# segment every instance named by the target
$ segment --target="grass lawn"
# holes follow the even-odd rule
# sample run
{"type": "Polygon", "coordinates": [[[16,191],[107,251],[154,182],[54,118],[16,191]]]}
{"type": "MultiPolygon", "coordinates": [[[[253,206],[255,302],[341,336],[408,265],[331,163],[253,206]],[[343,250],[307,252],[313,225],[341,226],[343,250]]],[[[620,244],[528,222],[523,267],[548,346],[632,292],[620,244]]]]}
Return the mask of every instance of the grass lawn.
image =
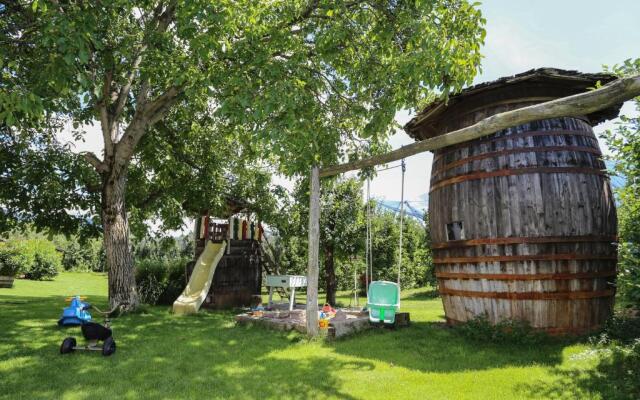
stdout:
{"type": "Polygon", "coordinates": [[[411,312],[412,326],[398,331],[375,330],[334,342],[306,341],[302,335],[268,331],[258,327],[235,327],[232,312],[202,312],[195,316],[179,317],[171,315],[168,307],[155,307],[116,319],[113,324],[118,350],[114,356],[105,358],[98,353],[79,353],[62,356],[58,353],[60,343],[65,336],[81,336],[78,328],[59,329],[56,325],[67,295],[82,294],[98,306],[106,304],[106,277],[100,274],[63,273],[53,282],[16,281],[14,289],[0,289],[0,399],[45,399],[160,398],[176,399],[193,398],[309,398],[373,399],[378,398],[460,399],[611,398],[614,393],[583,378],[597,362],[587,344],[554,342],[532,346],[500,345],[475,342],[444,326],[440,299],[432,298],[427,288],[404,292],[403,310],[411,312]]]}

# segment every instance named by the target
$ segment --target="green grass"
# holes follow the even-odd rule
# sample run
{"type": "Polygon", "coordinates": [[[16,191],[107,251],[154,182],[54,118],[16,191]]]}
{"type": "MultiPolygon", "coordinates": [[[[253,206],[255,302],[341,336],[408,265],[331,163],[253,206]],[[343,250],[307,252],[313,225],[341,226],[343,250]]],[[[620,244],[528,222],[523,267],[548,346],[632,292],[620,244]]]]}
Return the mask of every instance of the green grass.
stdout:
{"type": "Polygon", "coordinates": [[[586,344],[553,342],[533,346],[499,345],[470,341],[443,325],[441,302],[426,289],[405,291],[401,308],[411,313],[412,326],[398,331],[379,329],[334,342],[308,341],[298,334],[274,332],[257,327],[235,326],[232,312],[204,312],[190,317],[177,317],[170,314],[168,307],[152,307],[141,313],[128,315],[114,320],[113,327],[119,350],[114,356],[105,359],[98,353],[79,353],[62,356],[58,354],[59,343],[68,335],[81,336],[78,328],[59,329],[56,324],[67,295],[84,294],[98,306],[106,304],[106,279],[103,275],[63,273],[52,282],[17,281],[14,289],[0,289],[0,399],[38,399],[164,398],[171,399],[198,398],[325,398],[358,399],[392,398],[447,399],[609,398],[608,389],[579,384],[580,379],[597,361],[586,344]]]}

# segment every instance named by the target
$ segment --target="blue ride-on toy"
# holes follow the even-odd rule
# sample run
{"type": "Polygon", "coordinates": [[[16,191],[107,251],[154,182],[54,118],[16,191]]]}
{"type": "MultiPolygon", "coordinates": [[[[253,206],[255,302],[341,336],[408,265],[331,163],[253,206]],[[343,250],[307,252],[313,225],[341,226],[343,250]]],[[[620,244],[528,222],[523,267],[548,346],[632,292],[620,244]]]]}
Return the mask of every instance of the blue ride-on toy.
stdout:
{"type": "Polygon", "coordinates": [[[82,325],[86,323],[91,321],[92,317],[88,311],[91,306],[87,303],[82,301],[81,296],[75,296],[71,298],[70,305],[63,309],[63,313],[61,318],[59,319],[58,324],[60,326],[75,326],[82,325]]]}

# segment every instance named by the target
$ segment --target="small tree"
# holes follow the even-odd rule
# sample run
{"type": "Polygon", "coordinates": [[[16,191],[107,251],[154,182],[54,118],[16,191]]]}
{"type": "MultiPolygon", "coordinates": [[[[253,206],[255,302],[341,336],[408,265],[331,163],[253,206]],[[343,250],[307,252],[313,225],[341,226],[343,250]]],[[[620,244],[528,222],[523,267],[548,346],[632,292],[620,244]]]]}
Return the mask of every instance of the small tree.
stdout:
{"type": "Polygon", "coordinates": [[[320,239],[324,266],[324,273],[326,293],[326,303],[336,305],[336,292],[338,288],[338,282],[336,276],[336,259],[345,260],[358,255],[364,247],[364,223],[363,216],[362,183],[354,178],[340,181],[326,181],[322,190],[321,205],[320,239]]]}

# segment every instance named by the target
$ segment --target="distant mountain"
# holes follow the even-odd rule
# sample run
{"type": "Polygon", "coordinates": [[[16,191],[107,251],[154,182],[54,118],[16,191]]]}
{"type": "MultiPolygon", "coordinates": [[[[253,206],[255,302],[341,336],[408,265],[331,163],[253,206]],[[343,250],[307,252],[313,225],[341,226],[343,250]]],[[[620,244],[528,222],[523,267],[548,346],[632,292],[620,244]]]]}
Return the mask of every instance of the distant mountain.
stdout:
{"type": "MultiPolygon", "coordinates": [[[[405,200],[404,210],[405,216],[409,216],[419,220],[419,221],[423,221],[424,219],[425,210],[419,209],[411,205],[411,202],[405,200]]],[[[400,201],[387,200],[379,199],[374,199],[379,207],[389,210],[397,214],[401,213],[400,212],[400,201]]]]}

